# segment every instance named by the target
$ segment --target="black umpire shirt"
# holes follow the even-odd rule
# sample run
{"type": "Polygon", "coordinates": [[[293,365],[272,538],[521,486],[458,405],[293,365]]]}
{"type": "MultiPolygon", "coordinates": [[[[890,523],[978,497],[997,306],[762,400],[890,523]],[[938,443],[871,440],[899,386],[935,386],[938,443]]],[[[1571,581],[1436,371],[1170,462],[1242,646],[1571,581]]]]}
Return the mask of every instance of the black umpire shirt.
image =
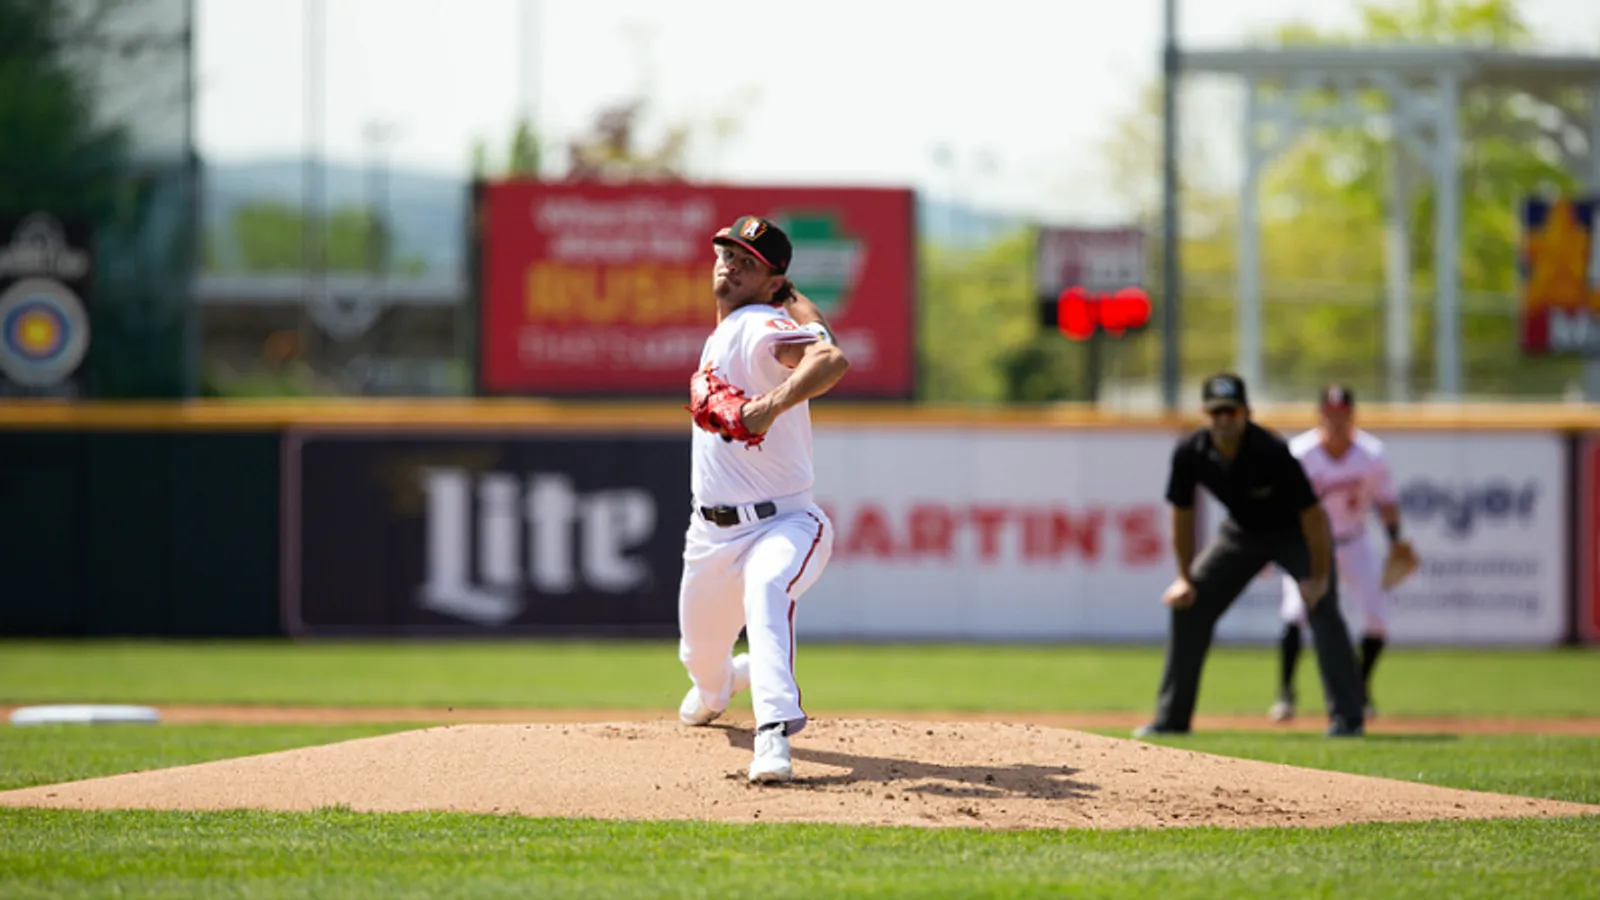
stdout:
{"type": "Polygon", "coordinates": [[[1216,448],[1209,430],[1203,427],[1180,440],[1173,453],[1166,498],[1169,503],[1180,508],[1193,508],[1196,485],[1205,486],[1229,512],[1234,522],[1245,532],[1267,532],[1300,527],[1300,513],[1319,501],[1299,461],[1292,455],[1285,440],[1253,422],[1248,422],[1237,453],[1230,461],[1216,448]]]}

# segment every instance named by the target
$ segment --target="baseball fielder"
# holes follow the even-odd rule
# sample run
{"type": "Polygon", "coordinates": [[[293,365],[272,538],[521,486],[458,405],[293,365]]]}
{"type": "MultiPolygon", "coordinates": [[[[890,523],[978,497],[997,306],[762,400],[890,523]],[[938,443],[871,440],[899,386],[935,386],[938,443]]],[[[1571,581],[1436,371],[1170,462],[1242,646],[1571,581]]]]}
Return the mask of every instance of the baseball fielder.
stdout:
{"type": "MultiPolygon", "coordinates": [[[[1365,719],[1375,715],[1369,681],[1385,642],[1390,589],[1416,569],[1418,562],[1414,549],[1400,537],[1399,506],[1390,469],[1380,440],[1354,426],[1354,395],[1347,386],[1335,384],[1324,388],[1319,399],[1319,426],[1290,440],[1290,452],[1299,459],[1330,518],[1335,544],[1335,559],[1344,595],[1361,608],[1363,627],[1360,649],[1361,674],[1365,719]],[[1381,563],[1368,540],[1367,520],[1374,507],[1385,524],[1390,543],[1389,555],[1381,563]]],[[[1279,696],[1268,713],[1274,721],[1287,721],[1295,714],[1294,673],[1301,647],[1301,628],[1305,622],[1305,611],[1296,582],[1285,578],[1280,612],[1286,627],[1280,640],[1279,696]]]]}
{"type": "Polygon", "coordinates": [[[712,285],[717,307],[717,326],[704,344],[700,368],[691,379],[693,507],[686,536],[679,604],[680,656],[692,683],[679,709],[680,720],[690,726],[706,726],[720,716],[734,693],[749,688],[757,727],[748,779],[754,783],[792,779],[789,739],[807,724],[794,669],[796,600],[815,583],[831,557],[834,527],[812,498],[813,466],[809,400],[828,391],[849,367],[820,312],[784,277],[793,252],[787,235],[769,220],[746,215],[712,237],[716,253],[712,285]],[[730,656],[742,626],[746,632],[749,653],[730,656]]]}

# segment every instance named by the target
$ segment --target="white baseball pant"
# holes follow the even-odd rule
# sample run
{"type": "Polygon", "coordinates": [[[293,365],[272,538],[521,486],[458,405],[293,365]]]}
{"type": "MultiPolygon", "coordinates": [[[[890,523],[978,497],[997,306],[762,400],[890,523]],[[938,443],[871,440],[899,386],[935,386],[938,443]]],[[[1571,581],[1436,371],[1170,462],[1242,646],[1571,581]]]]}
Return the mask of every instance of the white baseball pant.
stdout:
{"type": "Polygon", "coordinates": [[[704,704],[711,709],[726,709],[731,691],[733,673],[731,653],[741,628],[745,628],[750,658],[750,689],[757,726],[785,721],[788,735],[797,734],[807,723],[794,670],[794,619],[797,600],[815,583],[831,558],[834,530],[827,516],[806,495],[802,501],[780,502],[778,514],[764,520],[754,520],[749,507],[741,507],[741,524],[725,527],[707,521],[693,510],[686,537],[679,601],[680,657],[704,704]]]}
{"type": "MultiPolygon", "coordinates": [[[[1362,617],[1361,633],[1380,636],[1386,633],[1389,597],[1381,587],[1382,563],[1368,539],[1364,536],[1335,546],[1335,563],[1337,567],[1339,600],[1345,610],[1355,607],[1360,609],[1362,617]]],[[[1305,623],[1305,610],[1297,582],[1286,574],[1283,578],[1283,594],[1279,613],[1284,622],[1305,623]]]]}

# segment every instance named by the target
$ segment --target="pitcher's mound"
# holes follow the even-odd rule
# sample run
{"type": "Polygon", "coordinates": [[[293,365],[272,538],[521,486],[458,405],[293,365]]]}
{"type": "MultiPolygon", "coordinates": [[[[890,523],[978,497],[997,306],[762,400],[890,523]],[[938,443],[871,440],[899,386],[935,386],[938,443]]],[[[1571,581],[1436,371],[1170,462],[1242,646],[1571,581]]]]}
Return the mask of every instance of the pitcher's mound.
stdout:
{"type": "Polygon", "coordinates": [[[468,725],[446,726],[238,759],[0,793],[0,805],[89,808],[309,810],[340,805],[358,811],[438,810],[535,816],[1024,828],[1218,826],[1320,826],[1362,821],[1564,816],[1600,813],[1596,806],[1465,791],[1242,760],[1034,725],[824,719],[792,739],[796,781],[779,786],[753,786],[745,778],[753,741],[749,721],[692,729],[670,722],[468,725]]]}

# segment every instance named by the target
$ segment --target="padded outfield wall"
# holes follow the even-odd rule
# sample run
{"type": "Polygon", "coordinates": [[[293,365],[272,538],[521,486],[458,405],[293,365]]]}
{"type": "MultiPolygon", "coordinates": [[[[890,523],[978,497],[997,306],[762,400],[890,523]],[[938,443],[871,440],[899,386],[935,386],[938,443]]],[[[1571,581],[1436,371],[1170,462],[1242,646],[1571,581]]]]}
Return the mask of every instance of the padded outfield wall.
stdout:
{"type": "MultiPolygon", "coordinates": [[[[687,521],[688,424],[670,404],[619,406],[506,400],[459,403],[369,402],[147,405],[15,405],[0,407],[0,554],[17,578],[0,601],[0,630],[7,634],[80,634],[365,636],[672,635],[682,533],[687,521]]],[[[1156,598],[1173,573],[1164,492],[1167,454],[1190,420],[1110,415],[1070,408],[978,412],[822,403],[816,410],[817,497],[837,526],[834,560],[797,615],[799,635],[808,640],[1056,641],[1154,643],[1165,639],[1165,615],[1156,598]]],[[[1391,632],[1396,644],[1542,646],[1599,634],[1593,556],[1600,418],[1567,408],[1373,409],[1363,410],[1363,424],[1385,440],[1422,571],[1398,590],[1391,632]]],[[[1218,630],[1221,641],[1256,642],[1275,634],[1279,581],[1270,571],[1253,583],[1218,630]]],[[[1260,421],[1289,434],[1311,424],[1308,410],[1258,411],[1260,421]]],[[[1199,520],[1208,533],[1221,519],[1209,502],[1199,520]]]]}

